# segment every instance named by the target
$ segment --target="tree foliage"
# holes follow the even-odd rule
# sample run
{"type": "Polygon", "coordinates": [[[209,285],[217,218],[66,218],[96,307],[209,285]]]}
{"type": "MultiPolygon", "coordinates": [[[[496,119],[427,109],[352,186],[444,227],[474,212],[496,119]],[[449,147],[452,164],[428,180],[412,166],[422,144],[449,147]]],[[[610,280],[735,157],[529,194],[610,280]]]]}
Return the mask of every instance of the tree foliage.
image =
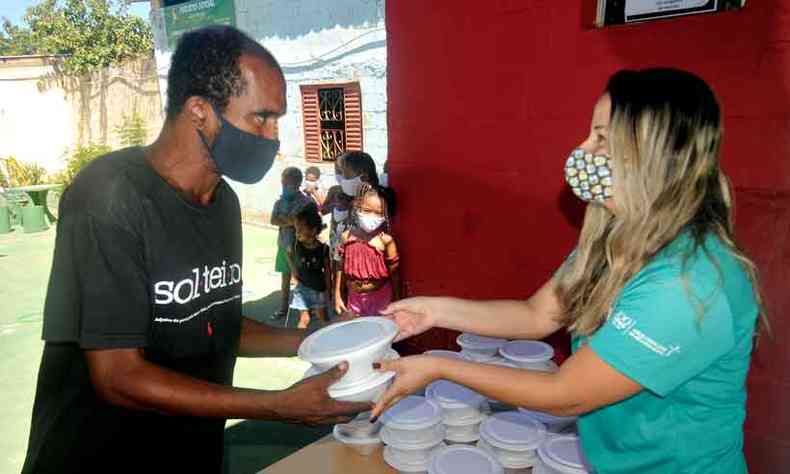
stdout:
{"type": "Polygon", "coordinates": [[[27,9],[22,26],[15,26],[4,18],[0,38],[0,55],[41,54],[52,54],[65,55],[64,68],[66,73],[83,74],[100,69],[123,60],[152,54],[153,42],[150,26],[140,18],[129,14],[123,0],[42,0],[27,9]]]}

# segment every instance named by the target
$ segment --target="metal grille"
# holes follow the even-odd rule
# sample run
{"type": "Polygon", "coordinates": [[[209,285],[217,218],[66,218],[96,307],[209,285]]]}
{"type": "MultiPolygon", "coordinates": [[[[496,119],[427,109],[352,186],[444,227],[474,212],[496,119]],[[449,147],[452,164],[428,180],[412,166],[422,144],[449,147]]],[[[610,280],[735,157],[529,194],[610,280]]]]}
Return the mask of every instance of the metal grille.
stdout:
{"type": "Polygon", "coordinates": [[[319,103],[319,114],[321,134],[321,160],[333,160],[339,155],[346,151],[345,122],[345,107],[344,92],[343,88],[318,89],[319,103]]]}

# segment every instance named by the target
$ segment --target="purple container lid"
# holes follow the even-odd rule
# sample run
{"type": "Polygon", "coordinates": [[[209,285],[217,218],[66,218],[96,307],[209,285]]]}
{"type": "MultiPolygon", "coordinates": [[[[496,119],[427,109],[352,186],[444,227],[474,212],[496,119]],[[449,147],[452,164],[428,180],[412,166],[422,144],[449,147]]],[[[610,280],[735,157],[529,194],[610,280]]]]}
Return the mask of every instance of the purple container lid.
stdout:
{"type": "Polygon", "coordinates": [[[538,454],[543,461],[551,467],[559,469],[563,472],[578,474],[592,472],[582,452],[579,438],[575,436],[551,437],[538,449],[538,454]]]}
{"type": "Polygon", "coordinates": [[[482,449],[470,446],[454,445],[440,451],[431,458],[430,465],[428,470],[429,474],[504,474],[504,469],[500,463],[490,454],[482,449]]]}
{"type": "Polygon", "coordinates": [[[549,344],[539,341],[522,340],[518,341],[512,341],[507,343],[500,348],[500,352],[505,358],[519,362],[532,363],[538,363],[548,361],[554,357],[554,349],[549,344]]]}

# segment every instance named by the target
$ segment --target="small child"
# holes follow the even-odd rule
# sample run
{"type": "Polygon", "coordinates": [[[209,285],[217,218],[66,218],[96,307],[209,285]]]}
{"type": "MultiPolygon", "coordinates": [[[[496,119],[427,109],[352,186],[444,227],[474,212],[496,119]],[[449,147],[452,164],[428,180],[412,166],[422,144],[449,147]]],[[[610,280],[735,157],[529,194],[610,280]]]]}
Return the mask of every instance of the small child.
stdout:
{"type": "Polygon", "coordinates": [[[271,216],[271,224],[279,227],[278,238],[278,248],[275,263],[275,271],[281,273],[281,284],[282,298],[280,310],[274,313],[273,318],[278,319],[287,316],[290,294],[290,286],[292,273],[288,255],[288,251],[292,246],[295,239],[294,216],[304,207],[313,201],[299,190],[303,177],[301,171],[295,167],[289,167],[284,170],[281,178],[282,188],[282,194],[275,204],[271,216]]]}
{"type": "Polygon", "coordinates": [[[302,186],[302,191],[307,195],[313,199],[319,209],[323,204],[326,196],[320,182],[321,172],[319,168],[315,166],[310,166],[305,171],[305,179],[302,186]]]}
{"type": "Polygon", "coordinates": [[[378,315],[390,302],[400,298],[400,291],[398,269],[399,257],[395,241],[390,232],[390,218],[394,212],[394,196],[390,190],[376,185],[363,184],[354,203],[352,225],[351,229],[343,232],[338,250],[342,258],[340,269],[336,272],[335,295],[335,309],[339,315],[349,310],[357,316],[378,315]],[[342,292],[344,285],[347,290],[347,298],[344,303],[342,292]]]}
{"type": "Polygon", "coordinates": [[[328,321],[327,314],[327,301],[329,301],[327,294],[330,288],[330,276],[331,272],[328,246],[317,239],[318,234],[325,228],[317,208],[312,202],[302,209],[294,218],[296,238],[289,254],[297,284],[292,293],[293,297],[289,308],[300,310],[300,319],[297,327],[301,329],[307,328],[310,322],[310,313],[311,309],[323,321],[328,321]]]}

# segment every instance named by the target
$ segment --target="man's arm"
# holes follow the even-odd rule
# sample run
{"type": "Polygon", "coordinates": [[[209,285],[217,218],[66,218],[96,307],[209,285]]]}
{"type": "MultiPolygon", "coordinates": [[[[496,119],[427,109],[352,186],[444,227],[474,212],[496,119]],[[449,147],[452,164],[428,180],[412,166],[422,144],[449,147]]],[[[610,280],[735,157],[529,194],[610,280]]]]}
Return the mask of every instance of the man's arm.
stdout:
{"type": "Polygon", "coordinates": [[[241,337],[237,353],[238,357],[291,357],[296,355],[299,346],[303,340],[309,333],[304,330],[281,328],[272,327],[245,317],[242,320],[241,337]]]}
{"type": "Polygon", "coordinates": [[[313,424],[334,423],[349,419],[349,415],[370,409],[370,404],[339,402],[328,397],[327,388],[344,374],[347,367],[338,366],[324,374],[303,381],[286,390],[268,391],[235,388],[211,383],[167,369],[147,361],[144,357],[144,349],[116,349],[112,350],[84,350],[93,385],[99,397],[112,404],[132,409],[152,411],[172,415],[224,418],[262,419],[313,424]]]}

